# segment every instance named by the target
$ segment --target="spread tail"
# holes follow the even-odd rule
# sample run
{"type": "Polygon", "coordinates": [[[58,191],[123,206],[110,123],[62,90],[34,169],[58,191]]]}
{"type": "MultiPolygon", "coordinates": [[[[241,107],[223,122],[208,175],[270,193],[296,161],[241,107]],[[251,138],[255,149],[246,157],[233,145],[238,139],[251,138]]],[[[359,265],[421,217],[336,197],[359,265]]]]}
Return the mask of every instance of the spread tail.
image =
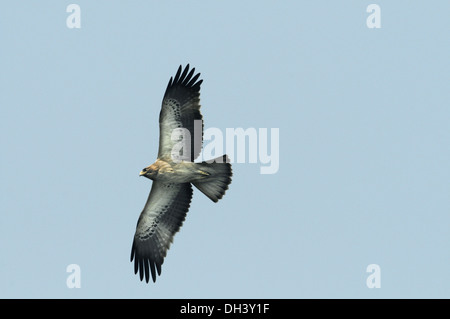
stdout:
{"type": "Polygon", "coordinates": [[[231,165],[227,156],[228,155],[224,155],[207,162],[198,163],[200,170],[205,173],[205,177],[192,183],[196,187],[210,199],[215,202],[222,198],[228,188],[228,186],[231,182],[232,170],[231,165]]]}

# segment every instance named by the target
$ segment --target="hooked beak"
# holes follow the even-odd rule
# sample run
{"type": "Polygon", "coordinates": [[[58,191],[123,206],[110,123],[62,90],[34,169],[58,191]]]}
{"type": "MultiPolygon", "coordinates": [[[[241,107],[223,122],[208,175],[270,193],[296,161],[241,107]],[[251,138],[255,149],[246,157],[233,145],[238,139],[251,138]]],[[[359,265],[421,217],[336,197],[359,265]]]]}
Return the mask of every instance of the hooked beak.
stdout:
{"type": "Polygon", "coordinates": [[[139,174],[139,176],[147,175],[145,174],[149,171],[149,167],[146,167],[143,169],[142,170],[139,174]]]}

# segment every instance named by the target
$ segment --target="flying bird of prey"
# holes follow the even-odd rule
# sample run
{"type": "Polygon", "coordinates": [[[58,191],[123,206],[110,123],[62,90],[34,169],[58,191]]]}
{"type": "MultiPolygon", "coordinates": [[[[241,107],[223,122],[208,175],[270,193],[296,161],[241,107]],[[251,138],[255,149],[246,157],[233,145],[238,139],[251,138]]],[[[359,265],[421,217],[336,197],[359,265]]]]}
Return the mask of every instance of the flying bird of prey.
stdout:
{"type": "Polygon", "coordinates": [[[171,77],[163,98],[159,119],[160,132],[158,157],[156,162],[140,171],[140,175],[153,180],[152,187],[146,204],[138,219],[132,247],[130,260],[134,262],[134,272],[139,273],[141,282],[145,278],[147,284],[151,273],[152,281],[156,282],[156,273],[161,274],[161,266],[175,234],[179,231],[188,211],[193,193],[191,183],[215,203],[222,198],[231,182],[232,170],[227,155],[221,156],[207,162],[193,163],[201,152],[203,132],[203,118],[200,112],[200,86],[203,80],[198,80],[200,73],[194,74],[195,68],[189,71],[189,63],[184,69],[180,66],[174,78],[171,77]],[[189,138],[172,138],[181,129],[187,130],[189,138]],[[173,155],[179,148],[181,142],[182,147],[183,161],[173,155]]]}

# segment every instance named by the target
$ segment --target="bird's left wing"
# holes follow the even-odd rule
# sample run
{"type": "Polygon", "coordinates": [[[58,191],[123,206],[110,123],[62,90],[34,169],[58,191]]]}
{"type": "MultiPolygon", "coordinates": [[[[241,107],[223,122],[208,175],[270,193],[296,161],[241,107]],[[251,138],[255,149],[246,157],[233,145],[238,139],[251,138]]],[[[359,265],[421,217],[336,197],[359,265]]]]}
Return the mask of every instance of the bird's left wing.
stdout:
{"type": "Polygon", "coordinates": [[[173,140],[172,134],[175,129],[186,129],[189,133],[191,139],[182,141],[182,144],[188,142],[191,144],[184,144],[181,156],[183,160],[193,162],[199,155],[202,147],[203,125],[202,116],[200,110],[200,86],[203,80],[198,80],[200,73],[194,75],[195,67],[189,73],[189,63],[184,69],[180,66],[174,78],[170,78],[162,103],[159,121],[160,127],[160,136],[158,158],[168,158],[172,157],[172,151],[177,143],[181,141],[173,140]]]}
{"type": "Polygon", "coordinates": [[[156,272],[161,275],[161,266],[175,234],[181,227],[189,208],[192,196],[192,188],[190,183],[172,184],[165,183],[158,181],[154,181],[146,204],[138,220],[131,253],[131,261],[135,262],[134,267],[135,273],[139,272],[141,281],[144,277],[148,284],[150,272],[154,283],[156,280],[156,272]]]}

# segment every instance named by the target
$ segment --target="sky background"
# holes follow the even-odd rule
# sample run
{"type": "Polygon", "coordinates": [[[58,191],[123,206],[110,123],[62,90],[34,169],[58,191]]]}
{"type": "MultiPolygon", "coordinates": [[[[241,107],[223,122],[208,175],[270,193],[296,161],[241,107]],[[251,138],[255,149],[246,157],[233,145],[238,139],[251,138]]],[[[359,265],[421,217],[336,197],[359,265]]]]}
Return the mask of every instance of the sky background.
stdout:
{"type": "Polygon", "coordinates": [[[18,1],[2,3],[0,16],[0,298],[450,298],[450,104],[450,44],[449,1],[217,1],[18,1]],[[279,168],[277,174],[260,175],[261,163],[233,163],[233,182],[223,199],[215,204],[196,189],[188,216],[169,251],[156,284],[140,282],[129,259],[136,222],[150,191],[151,181],[138,176],[141,169],[156,160],[159,134],[158,119],[163,92],[180,64],[189,64],[202,73],[201,104],[206,128],[279,128],[279,168]],[[373,2],[381,6],[381,29],[368,29],[366,7],[373,2]],[[73,2],[81,7],[81,29],[68,29],[66,7],[73,2]],[[77,263],[81,270],[81,288],[68,289],[66,266],[77,263]],[[381,288],[368,289],[366,267],[375,263],[381,268],[381,288]]]}

